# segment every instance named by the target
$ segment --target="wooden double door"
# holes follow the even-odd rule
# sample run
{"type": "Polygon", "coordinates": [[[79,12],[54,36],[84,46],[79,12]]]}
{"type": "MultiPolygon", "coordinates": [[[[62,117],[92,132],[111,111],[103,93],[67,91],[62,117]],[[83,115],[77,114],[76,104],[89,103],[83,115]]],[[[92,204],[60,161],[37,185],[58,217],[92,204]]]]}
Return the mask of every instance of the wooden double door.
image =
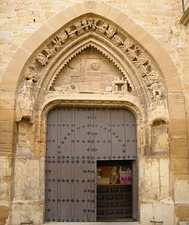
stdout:
{"type": "Polygon", "coordinates": [[[57,222],[93,222],[97,220],[97,180],[96,176],[97,162],[101,160],[105,161],[128,160],[136,162],[136,119],[132,112],[127,109],[111,108],[71,108],[57,107],[49,112],[47,120],[46,154],[45,185],[45,220],[48,222],[52,221],[57,222]]]}

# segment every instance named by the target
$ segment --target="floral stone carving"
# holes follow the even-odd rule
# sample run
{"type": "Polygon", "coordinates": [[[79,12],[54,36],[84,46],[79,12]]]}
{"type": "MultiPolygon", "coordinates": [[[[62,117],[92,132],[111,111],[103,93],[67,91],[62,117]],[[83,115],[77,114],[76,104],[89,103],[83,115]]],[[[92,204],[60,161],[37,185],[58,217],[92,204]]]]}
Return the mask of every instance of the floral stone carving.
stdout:
{"type": "MultiPolygon", "coordinates": [[[[70,43],[83,35],[95,33],[103,37],[108,42],[112,44],[120,51],[124,54],[126,59],[131,62],[138,71],[148,92],[151,97],[151,101],[161,100],[165,99],[166,95],[166,91],[162,82],[161,81],[160,74],[153,63],[151,59],[135,41],[124,32],[121,28],[117,27],[111,22],[93,15],[85,15],[81,18],[77,19],[70,25],[70,24],[62,28],[44,47],[36,56],[26,68],[24,74],[26,80],[30,80],[32,82],[37,82],[40,78],[40,74],[44,74],[43,70],[46,69],[45,68],[57,54],[60,51],[70,43]]],[[[94,64],[90,66],[95,70],[101,66],[100,65],[94,64]]],[[[71,55],[70,59],[74,57],[71,55]]],[[[68,59],[67,63],[70,61],[68,59]]]]}

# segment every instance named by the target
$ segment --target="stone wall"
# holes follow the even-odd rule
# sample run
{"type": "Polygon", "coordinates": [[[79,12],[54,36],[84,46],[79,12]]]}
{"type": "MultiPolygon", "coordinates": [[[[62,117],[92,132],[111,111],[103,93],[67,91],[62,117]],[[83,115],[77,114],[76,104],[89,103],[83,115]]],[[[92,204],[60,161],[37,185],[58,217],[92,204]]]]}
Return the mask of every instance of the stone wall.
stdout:
{"type": "MultiPolygon", "coordinates": [[[[162,74],[162,82],[165,82],[167,91],[166,108],[151,104],[152,110],[147,103],[141,103],[143,98],[139,99],[138,94],[118,96],[114,92],[111,97],[103,96],[97,93],[82,95],[74,90],[76,101],[84,99],[86,104],[99,104],[96,100],[106,101],[110,104],[115,105],[110,101],[128,101],[139,108],[142,115],[143,121],[138,129],[139,151],[139,190],[140,212],[140,224],[151,225],[150,220],[162,221],[166,224],[183,224],[189,220],[189,186],[188,182],[189,174],[188,162],[189,88],[189,54],[188,45],[189,41],[188,27],[178,23],[182,15],[182,6],[181,1],[169,0],[160,1],[152,0],[135,0],[96,1],[89,2],[73,0],[61,1],[36,1],[14,1],[2,0],[0,8],[1,23],[0,36],[1,40],[0,75],[1,90],[0,95],[0,200],[0,224],[12,224],[16,225],[22,222],[32,220],[36,224],[41,224],[43,220],[44,192],[43,182],[44,178],[45,134],[45,119],[40,117],[46,104],[59,98],[61,92],[40,94],[45,100],[34,108],[37,112],[34,119],[29,111],[19,111],[14,104],[17,100],[20,93],[24,93],[23,76],[23,71],[44,47],[44,43],[47,43],[57,30],[71,21],[79,14],[74,6],[78,2],[78,11],[84,12],[94,12],[110,19],[116,24],[122,24],[125,31],[135,39],[143,51],[147,53],[154,65],[158,65],[158,73],[162,74]],[[146,109],[148,116],[144,115],[146,109]],[[91,103],[86,102],[92,99],[91,103]]],[[[72,92],[66,92],[66,97],[71,101],[66,104],[72,104],[73,97],[72,92]]],[[[96,76],[98,86],[93,87],[102,91],[100,79],[96,76]]],[[[104,83],[103,91],[112,92],[111,88],[107,88],[104,83]]],[[[54,83],[54,89],[59,88],[58,78],[54,83]]],[[[142,87],[138,84],[135,93],[142,87]]],[[[78,85],[73,80],[70,84],[78,85]]],[[[117,65],[120,70],[122,65],[117,65]]],[[[86,88],[90,89],[86,82],[86,88]]],[[[28,88],[26,92],[28,97],[28,88]]]]}

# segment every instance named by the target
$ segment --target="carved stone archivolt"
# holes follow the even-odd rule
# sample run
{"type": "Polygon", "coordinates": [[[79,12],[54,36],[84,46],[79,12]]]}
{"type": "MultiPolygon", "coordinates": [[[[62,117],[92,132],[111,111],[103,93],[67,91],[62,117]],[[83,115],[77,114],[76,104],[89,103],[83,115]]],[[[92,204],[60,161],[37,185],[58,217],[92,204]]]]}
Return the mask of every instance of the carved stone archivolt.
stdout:
{"type": "MultiPolygon", "coordinates": [[[[80,38],[87,35],[89,36],[95,34],[102,38],[114,48],[122,54],[125,58],[135,69],[137,73],[142,81],[146,91],[147,92],[151,102],[162,100],[164,100],[166,96],[166,90],[162,81],[160,73],[157,69],[153,60],[142,48],[139,44],[134,41],[128,34],[119,27],[118,27],[111,22],[101,18],[93,14],[89,14],[77,19],[71,23],[64,27],[52,37],[30,62],[26,67],[24,71],[24,78],[25,82],[21,89],[25,90],[27,88],[30,94],[28,95],[32,95],[31,91],[36,89],[35,88],[40,79],[45,79],[46,68],[50,65],[54,58],[64,49],[71,43],[75,43],[80,38]],[[25,83],[30,83],[30,85],[26,85],[25,83]]],[[[115,79],[112,87],[115,89],[117,88],[123,90],[123,86],[127,83],[127,87],[132,93],[132,84],[128,82],[129,78],[125,76],[118,81],[115,79]]],[[[91,70],[96,71],[100,70],[102,66],[99,60],[94,61],[90,65],[91,70]]],[[[74,56],[79,53],[75,53],[75,55],[70,55],[66,63],[61,67],[56,75],[53,79],[54,80],[61,70],[67,65],[69,66],[69,63],[74,56]]],[[[24,95],[21,91],[18,98],[20,102],[25,101],[24,95]]],[[[29,112],[34,100],[30,97],[26,97],[30,100],[30,106],[27,107],[29,112]]],[[[112,59],[111,59],[116,66],[122,71],[124,70],[112,59]]],[[[19,103],[18,105],[21,111],[22,105],[23,104],[19,103]]],[[[75,89],[74,83],[71,88],[72,90],[75,89]]],[[[80,53],[82,49],[78,51],[80,53]]],[[[103,53],[103,50],[100,51],[103,53]]],[[[44,90],[46,87],[43,87],[44,90]]]]}

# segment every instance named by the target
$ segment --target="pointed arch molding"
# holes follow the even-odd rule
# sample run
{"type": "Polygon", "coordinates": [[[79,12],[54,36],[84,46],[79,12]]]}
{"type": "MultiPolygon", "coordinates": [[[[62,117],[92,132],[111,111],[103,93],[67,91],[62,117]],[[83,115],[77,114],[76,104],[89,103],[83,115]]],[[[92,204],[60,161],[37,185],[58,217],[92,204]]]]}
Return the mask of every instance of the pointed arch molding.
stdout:
{"type": "Polygon", "coordinates": [[[28,39],[16,53],[9,65],[2,83],[2,90],[17,92],[17,109],[19,116],[18,120],[24,116],[31,116],[33,109],[38,108],[45,92],[49,90],[56,77],[65,66],[77,55],[83,50],[89,47],[94,47],[111,61],[122,73],[123,77],[127,79],[135,91],[139,101],[147,107],[155,101],[164,102],[166,104],[167,93],[172,92],[181,92],[181,88],[176,69],[169,56],[156,40],[126,15],[106,4],[88,1],[90,2],[80,3],[76,4],[56,15],[45,24],[28,39]]]}

